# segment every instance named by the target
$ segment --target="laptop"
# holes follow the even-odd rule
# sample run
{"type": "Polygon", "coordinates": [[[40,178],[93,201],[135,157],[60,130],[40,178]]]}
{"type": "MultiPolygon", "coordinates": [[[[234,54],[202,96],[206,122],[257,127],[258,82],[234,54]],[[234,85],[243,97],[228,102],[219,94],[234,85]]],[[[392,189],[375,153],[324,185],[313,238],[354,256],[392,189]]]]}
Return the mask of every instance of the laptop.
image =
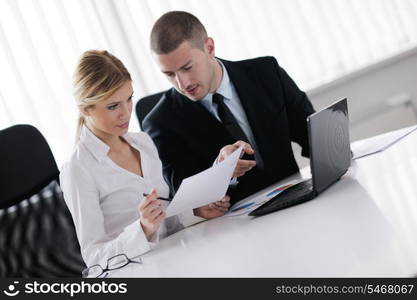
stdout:
{"type": "Polygon", "coordinates": [[[248,214],[251,216],[259,216],[279,210],[311,200],[341,178],[347,171],[351,163],[351,156],[349,132],[349,121],[348,114],[347,99],[344,98],[325,108],[309,116],[307,120],[309,142],[310,154],[310,166],[312,178],[296,184],[286,189],[248,214]]]}

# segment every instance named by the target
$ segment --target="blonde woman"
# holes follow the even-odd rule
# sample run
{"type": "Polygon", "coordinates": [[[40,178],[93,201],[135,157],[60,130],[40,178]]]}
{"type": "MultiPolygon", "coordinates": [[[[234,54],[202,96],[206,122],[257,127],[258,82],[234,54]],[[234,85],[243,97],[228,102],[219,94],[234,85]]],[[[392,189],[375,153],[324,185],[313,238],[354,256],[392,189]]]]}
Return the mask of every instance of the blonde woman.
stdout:
{"type": "Polygon", "coordinates": [[[127,133],[132,111],[132,97],[133,93],[131,76],[120,60],[106,51],[91,50],[84,53],[79,61],[74,78],[75,97],[79,111],[78,139],[75,151],[69,160],[63,165],[60,177],[64,197],[73,218],[83,258],[88,267],[98,263],[104,268],[108,259],[119,254],[125,254],[128,258],[132,258],[151,249],[160,239],[188,225],[196,222],[201,217],[208,219],[223,215],[230,205],[228,196],[216,202],[179,216],[166,218],[162,201],[156,197],[168,197],[169,189],[163,178],[162,165],[155,147],[150,137],[145,132],[127,133]],[[144,198],[143,193],[150,193],[144,198]]]}

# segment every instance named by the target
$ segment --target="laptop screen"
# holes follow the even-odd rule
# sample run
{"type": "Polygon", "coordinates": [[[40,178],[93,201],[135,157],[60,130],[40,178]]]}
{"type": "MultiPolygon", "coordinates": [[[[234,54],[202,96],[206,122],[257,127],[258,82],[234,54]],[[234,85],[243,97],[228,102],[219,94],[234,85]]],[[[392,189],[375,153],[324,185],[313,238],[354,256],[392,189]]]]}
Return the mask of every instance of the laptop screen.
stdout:
{"type": "Polygon", "coordinates": [[[329,106],[311,115],[307,118],[309,135],[310,153],[310,164],[314,189],[317,193],[321,192],[340,178],[348,169],[351,163],[348,110],[346,97],[329,106]]]}

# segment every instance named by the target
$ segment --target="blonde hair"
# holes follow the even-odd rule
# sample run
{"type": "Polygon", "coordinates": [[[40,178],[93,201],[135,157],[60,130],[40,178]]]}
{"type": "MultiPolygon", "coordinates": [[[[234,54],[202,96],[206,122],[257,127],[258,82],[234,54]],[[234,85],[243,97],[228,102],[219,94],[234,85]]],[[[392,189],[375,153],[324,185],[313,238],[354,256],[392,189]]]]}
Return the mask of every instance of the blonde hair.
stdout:
{"type": "Polygon", "coordinates": [[[121,61],[116,57],[105,50],[89,50],[82,54],[77,65],[74,75],[74,95],[79,111],[77,126],[76,141],[78,142],[80,135],[81,129],[85,122],[84,115],[80,112],[85,109],[92,106],[109,97],[126,82],[131,80],[131,75],[121,61]]]}

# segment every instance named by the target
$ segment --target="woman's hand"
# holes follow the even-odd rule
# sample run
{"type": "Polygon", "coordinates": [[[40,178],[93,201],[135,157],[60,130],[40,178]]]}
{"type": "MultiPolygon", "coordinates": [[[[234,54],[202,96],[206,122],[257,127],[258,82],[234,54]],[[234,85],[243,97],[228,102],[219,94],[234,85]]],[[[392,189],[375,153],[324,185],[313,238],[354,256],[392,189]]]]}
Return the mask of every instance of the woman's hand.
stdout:
{"type": "Polygon", "coordinates": [[[194,215],[208,219],[210,219],[222,216],[227,212],[230,206],[230,197],[226,195],[225,197],[224,197],[220,200],[201,207],[194,209],[194,215]]]}
{"type": "Polygon", "coordinates": [[[148,240],[149,240],[152,235],[157,231],[162,221],[165,219],[166,215],[163,209],[162,209],[160,201],[157,199],[158,195],[155,189],[152,189],[150,194],[144,198],[138,206],[139,215],[140,219],[140,223],[145,234],[148,240]]]}
{"type": "MultiPolygon", "coordinates": [[[[231,145],[227,145],[223,147],[220,151],[217,161],[220,162],[222,161],[242,145],[244,146],[242,152],[240,156],[241,157],[246,153],[250,155],[254,155],[254,151],[251,146],[251,145],[245,142],[241,141],[237,141],[237,142],[231,145]]],[[[243,175],[248,171],[250,170],[256,165],[256,161],[252,160],[247,160],[239,159],[235,169],[232,177],[239,177],[243,175]]]]}

